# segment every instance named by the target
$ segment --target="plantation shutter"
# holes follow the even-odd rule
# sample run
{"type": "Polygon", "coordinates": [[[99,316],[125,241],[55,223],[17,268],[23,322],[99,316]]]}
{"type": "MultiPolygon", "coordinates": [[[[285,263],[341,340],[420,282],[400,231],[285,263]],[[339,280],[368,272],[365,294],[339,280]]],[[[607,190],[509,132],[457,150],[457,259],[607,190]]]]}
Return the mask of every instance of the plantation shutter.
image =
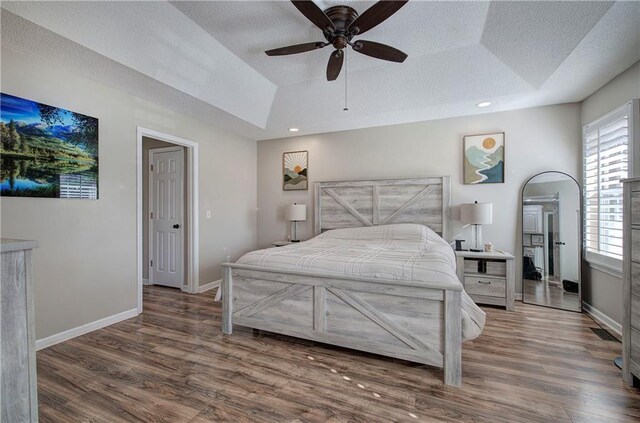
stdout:
{"type": "Polygon", "coordinates": [[[587,261],[595,255],[622,260],[623,250],[623,192],[621,180],[628,177],[629,167],[629,107],[625,106],[584,128],[584,236],[587,261]]]}

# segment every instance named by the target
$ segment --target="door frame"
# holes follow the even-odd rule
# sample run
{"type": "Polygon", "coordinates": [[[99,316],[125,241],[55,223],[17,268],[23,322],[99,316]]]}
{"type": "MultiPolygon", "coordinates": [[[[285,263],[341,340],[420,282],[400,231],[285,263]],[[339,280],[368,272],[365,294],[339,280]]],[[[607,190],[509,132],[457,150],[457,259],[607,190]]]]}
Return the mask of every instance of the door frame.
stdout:
{"type": "MultiPolygon", "coordinates": [[[[154,229],[154,220],[149,216],[144,216],[143,219],[146,219],[148,223],[148,241],[149,261],[147,264],[149,284],[154,285],[153,268],[150,263],[153,259],[154,243],[153,241],[154,237],[153,227],[154,229]]],[[[148,163],[146,165],[149,170],[154,161],[154,154],[159,153],[182,151],[184,155],[184,146],[176,145],[170,147],[162,147],[149,149],[148,163]]],[[[155,197],[154,194],[152,172],[149,172],[148,185],[148,190],[147,195],[148,199],[149,211],[151,212],[155,197]]],[[[185,287],[187,279],[187,265],[186,261],[183,265],[183,280],[181,290],[189,292],[185,287]]],[[[183,261],[184,259],[184,253],[187,247],[188,240],[183,235],[183,261]]],[[[187,169],[183,169],[183,184],[185,183],[188,169],[187,165],[187,169]]],[[[183,190],[183,203],[186,203],[186,190],[183,190]]],[[[187,210],[183,210],[183,220],[185,215],[188,215],[188,206],[187,210]]]]}
{"type": "Polygon", "coordinates": [[[186,179],[187,183],[186,197],[188,220],[186,229],[187,239],[185,245],[187,249],[186,278],[187,283],[183,290],[190,293],[197,293],[199,282],[199,190],[198,178],[199,172],[199,156],[198,143],[193,141],[139,126],[137,126],[137,141],[136,145],[137,151],[137,200],[137,224],[137,309],[139,314],[143,312],[143,245],[144,241],[142,232],[143,224],[143,212],[142,207],[144,191],[142,176],[144,166],[142,154],[143,150],[143,137],[152,138],[185,147],[185,152],[187,159],[186,179]]]}
{"type": "Polygon", "coordinates": [[[543,211],[543,226],[542,230],[544,235],[544,256],[543,254],[545,270],[543,275],[548,281],[549,273],[549,245],[552,241],[548,238],[549,232],[549,216],[554,213],[546,211],[548,212],[543,211]]]}

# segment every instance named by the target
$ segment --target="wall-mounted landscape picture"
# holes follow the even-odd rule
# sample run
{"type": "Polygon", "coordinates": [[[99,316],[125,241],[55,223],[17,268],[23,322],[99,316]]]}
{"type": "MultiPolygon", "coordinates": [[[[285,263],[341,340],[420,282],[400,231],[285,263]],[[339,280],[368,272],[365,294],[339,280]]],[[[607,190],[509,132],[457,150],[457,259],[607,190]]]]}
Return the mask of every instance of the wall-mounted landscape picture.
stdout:
{"type": "Polygon", "coordinates": [[[308,190],[308,151],[296,151],[294,152],[287,152],[283,153],[283,190],[308,190]]]}
{"type": "Polygon", "coordinates": [[[0,195],[18,197],[81,198],[98,199],[98,119],[74,112],[6,94],[0,93],[0,195]]]}
{"type": "Polygon", "coordinates": [[[504,183],[504,142],[505,136],[504,132],[491,134],[464,136],[464,184],[504,183]]]}

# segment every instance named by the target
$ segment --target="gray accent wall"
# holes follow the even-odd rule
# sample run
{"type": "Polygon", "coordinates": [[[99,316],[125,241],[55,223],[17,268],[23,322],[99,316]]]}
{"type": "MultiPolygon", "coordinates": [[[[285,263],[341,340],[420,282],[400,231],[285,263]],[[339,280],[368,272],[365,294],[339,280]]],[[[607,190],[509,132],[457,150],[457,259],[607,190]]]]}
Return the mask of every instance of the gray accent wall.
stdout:
{"type": "MultiPolygon", "coordinates": [[[[284,219],[285,205],[295,202],[308,204],[307,222],[298,222],[298,234],[304,241],[313,235],[313,182],[324,181],[451,175],[453,235],[470,241],[470,230],[460,223],[459,204],[476,201],[493,203],[493,224],[483,226],[484,241],[491,241],[496,249],[508,251],[516,256],[516,273],[521,274],[521,225],[520,192],[523,184],[531,176],[545,170],[563,171],[579,179],[581,170],[580,105],[574,103],[424,122],[263,141],[258,142],[258,246],[269,247],[270,243],[287,238],[289,225],[284,219]],[[505,148],[505,184],[464,185],[462,180],[463,136],[489,133],[502,130],[506,133],[505,148]],[[282,152],[309,150],[309,191],[282,191],[282,152]]],[[[521,286],[516,286],[517,292],[521,292],[521,286]]]]}
{"type": "MultiPolygon", "coordinates": [[[[612,111],[633,99],[640,98],[640,61],[616,77],[582,102],[581,124],[585,125],[612,111]]],[[[617,323],[621,324],[623,319],[622,278],[594,268],[586,262],[583,265],[583,301],[585,302],[617,323]]]]}
{"type": "Polygon", "coordinates": [[[99,119],[99,200],[38,199],[34,198],[1,198],[1,229],[3,237],[38,240],[39,247],[34,253],[36,337],[40,339],[136,308],[136,257],[137,247],[136,210],[136,127],[140,126],[198,142],[200,153],[199,166],[200,266],[199,277],[201,285],[221,279],[221,264],[228,255],[236,257],[256,247],[256,142],[230,133],[204,122],[127,93],[76,75],[71,71],[2,48],[1,83],[3,92],[79,112],[99,119]],[[206,210],[212,210],[212,219],[205,219],[206,210]]]}

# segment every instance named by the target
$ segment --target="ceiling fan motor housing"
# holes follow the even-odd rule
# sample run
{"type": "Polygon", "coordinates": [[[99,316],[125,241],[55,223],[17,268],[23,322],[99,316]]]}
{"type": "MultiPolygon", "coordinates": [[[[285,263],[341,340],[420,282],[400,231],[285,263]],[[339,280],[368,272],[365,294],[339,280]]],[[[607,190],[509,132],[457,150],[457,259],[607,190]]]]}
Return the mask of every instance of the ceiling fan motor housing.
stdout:
{"type": "Polygon", "coordinates": [[[333,6],[323,11],[331,20],[334,24],[335,30],[328,28],[323,31],[324,35],[328,42],[332,44],[336,49],[340,50],[345,48],[357,33],[357,28],[349,28],[350,24],[359,16],[356,10],[348,6],[333,6]]]}

